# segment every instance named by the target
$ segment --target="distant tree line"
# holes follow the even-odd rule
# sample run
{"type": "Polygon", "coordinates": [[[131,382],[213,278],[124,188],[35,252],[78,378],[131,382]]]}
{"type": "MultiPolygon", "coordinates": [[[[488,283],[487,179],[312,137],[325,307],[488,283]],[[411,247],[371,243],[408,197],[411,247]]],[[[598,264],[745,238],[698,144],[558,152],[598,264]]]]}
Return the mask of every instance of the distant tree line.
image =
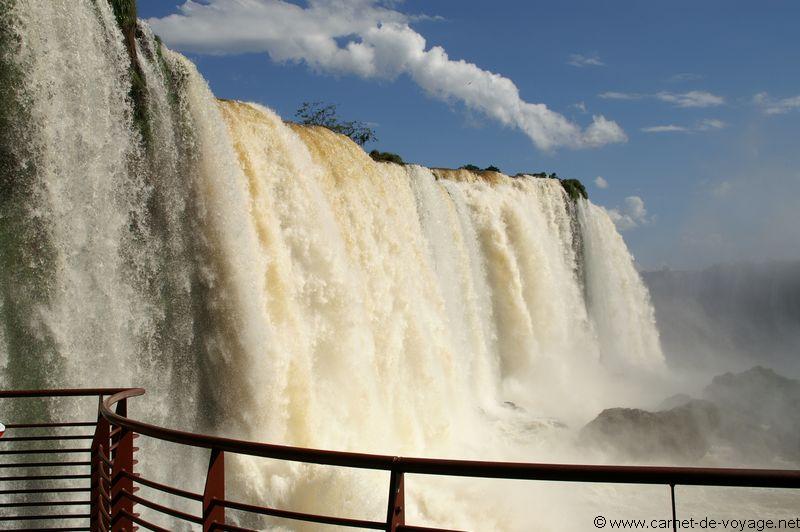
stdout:
{"type": "MultiPolygon", "coordinates": [[[[517,178],[527,176],[531,176],[536,178],[551,179],[559,180],[562,186],[570,198],[574,201],[580,198],[588,199],[588,194],[586,188],[580,180],[576,179],[562,179],[554,172],[550,173],[544,172],[533,172],[529,173],[521,172],[511,177],[517,178]]],[[[477,172],[486,171],[501,172],[500,169],[493,165],[481,170],[478,166],[471,164],[467,164],[460,167],[462,169],[477,172]]]]}
{"type": "Polygon", "coordinates": [[[459,169],[467,170],[474,172],[489,171],[493,172],[502,173],[500,169],[497,166],[491,165],[483,169],[482,169],[475,165],[471,164],[467,164],[460,167],[459,169]]]}

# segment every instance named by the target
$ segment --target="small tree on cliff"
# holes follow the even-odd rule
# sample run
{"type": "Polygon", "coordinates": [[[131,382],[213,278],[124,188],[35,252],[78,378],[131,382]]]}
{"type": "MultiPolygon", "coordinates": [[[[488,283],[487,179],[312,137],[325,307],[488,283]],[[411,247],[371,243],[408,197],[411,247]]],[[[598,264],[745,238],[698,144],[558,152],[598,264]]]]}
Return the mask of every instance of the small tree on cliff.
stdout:
{"type": "Polygon", "coordinates": [[[303,102],[294,115],[302,125],[315,125],[325,127],[337,133],[345,135],[361,146],[369,142],[376,142],[377,138],[373,130],[364,123],[357,121],[342,121],[337,115],[337,108],[336,104],[326,104],[322,102],[303,102]]]}

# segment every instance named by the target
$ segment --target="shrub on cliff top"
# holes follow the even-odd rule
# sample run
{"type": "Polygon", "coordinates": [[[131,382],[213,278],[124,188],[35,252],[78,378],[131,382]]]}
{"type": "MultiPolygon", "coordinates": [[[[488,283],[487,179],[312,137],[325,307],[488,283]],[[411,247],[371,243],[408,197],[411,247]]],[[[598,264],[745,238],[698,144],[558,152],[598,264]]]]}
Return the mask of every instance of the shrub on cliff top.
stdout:
{"type": "Polygon", "coordinates": [[[374,161],[379,162],[387,162],[396,164],[400,165],[404,165],[405,163],[401,157],[397,154],[389,152],[381,152],[377,150],[373,150],[368,154],[374,161]]]}
{"type": "Polygon", "coordinates": [[[321,126],[348,137],[359,145],[362,146],[369,142],[373,142],[378,141],[374,131],[363,122],[355,121],[342,121],[337,115],[337,108],[336,104],[325,104],[322,102],[303,102],[299,108],[295,111],[295,116],[301,124],[321,126]]]}
{"type": "Polygon", "coordinates": [[[588,195],[586,190],[583,184],[579,180],[575,179],[562,179],[560,181],[562,186],[573,201],[576,201],[579,197],[583,197],[584,199],[588,199],[588,195]]]}

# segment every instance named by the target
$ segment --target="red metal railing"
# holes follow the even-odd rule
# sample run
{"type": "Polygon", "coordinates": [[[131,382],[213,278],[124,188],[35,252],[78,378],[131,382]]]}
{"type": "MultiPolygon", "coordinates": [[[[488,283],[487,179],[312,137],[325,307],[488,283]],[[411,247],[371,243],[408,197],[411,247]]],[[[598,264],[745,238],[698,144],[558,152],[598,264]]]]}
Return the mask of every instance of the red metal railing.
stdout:
{"type": "MultiPolygon", "coordinates": [[[[108,427],[108,423],[99,415],[99,406],[94,413],[98,419],[81,421],[70,420],[12,423],[6,424],[6,435],[0,439],[0,471],[21,470],[23,474],[0,475],[0,496],[2,496],[0,520],[4,529],[6,523],[23,522],[37,528],[18,528],[13,530],[99,530],[93,526],[97,512],[100,472],[96,462],[97,451],[102,443],[102,426],[108,427]],[[7,497],[18,499],[21,495],[25,499],[8,501],[7,497]]],[[[94,397],[99,398],[124,391],[121,387],[98,389],[81,389],[0,391],[0,399],[34,399],[41,398],[94,397]]],[[[0,412],[6,415],[7,409],[3,408],[0,412]]]]}
{"type": "Polygon", "coordinates": [[[93,434],[53,434],[17,437],[13,435],[0,439],[0,445],[13,447],[0,450],[0,456],[22,456],[88,454],[91,460],[64,460],[0,463],[0,468],[43,468],[47,475],[24,475],[0,477],[0,483],[13,482],[40,483],[68,481],[73,484],[19,489],[0,490],[0,495],[48,495],[49,499],[0,503],[0,508],[23,510],[41,507],[88,507],[88,513],[24,513],[0,517],[0,521],[56,521],[58,528],[35,528],[41,530],[132,531],[139,526],[156,531],[169,530],[141,517],[134,509],[137,505],[149,508],[152,512],[194,525],[203,530],[247,531],[226,521],[226,509],[257,515],[346,527],[393,531],[431,531],[435,529],[405,525],[404,474],[438,475],[483,478],[631,484],[656,484],[670,486],[673,520],[675,516],[675,485],[690,485],[783,488],[800,489],[800,471],[786,470],[723,469],[514,463],[427,459],[328,451],[243,441],[169,429],[127,418],[127,399],[145,394],[143,389],[58,390],[0,392],[0,398],[10,398],[100,396],[97,421],[21,423],[7,425],[9,434],[28,429],[60,429],[70,427],[94,427],[93,434]],[[225,457],[227,453],[324,465],[386,471],[390,473],[385,521],[372,521],[296,512],[228,500],[226,496],[225,457]],[[150,480],[134,473],[136,447],[133,442],[138,435],[198,448],[210,449],[210,456],[203,493],[196,493],[150,480]],[[196,514],[188,513],[136,494],[140,486],[201,504],[201,511],[196,514]],[[60,447],[16,449],[16,442],[46,442],[60,447]],[[91,440],[91,447],[63,447],[71,440],[91,440]],[[89,469],[81,474],[55,474],[63,467],[89,469]],[[82,518],[86,524],[64,528],[63,523],[82,518]],[[68,494],[88,494],[88,499],[71,499],[68,494]],[[89,479],[89,485],[74,483],[89,479]]]}

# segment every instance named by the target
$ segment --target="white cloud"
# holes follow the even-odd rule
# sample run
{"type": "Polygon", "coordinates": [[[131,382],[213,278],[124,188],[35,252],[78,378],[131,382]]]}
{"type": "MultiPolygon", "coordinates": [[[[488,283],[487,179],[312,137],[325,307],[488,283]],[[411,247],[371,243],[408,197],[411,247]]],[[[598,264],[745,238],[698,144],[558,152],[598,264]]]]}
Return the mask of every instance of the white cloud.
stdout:
{"type": "Polygon", "coordinates": [[[686,132],[690,130],[685,127],[672,124],[664,125],[645,127],[640,130],[647,133],[679,132],[686,132]]]}
{"type": "Polygon", "coordinates": [[[714,130],[723,129],[728,126],[724,121],[717,119],[703,119],[695,125],[695,131],[707,131],[714,130]]]}
{"type": "Polygon", "coordinates": [[[655,97],[659,100],[674,104],[675,106],[684,108],[697,107],[701,108],[721,105],[725,103],[724,98],[705,91],[691,91],[679,94],[663,91],[656,94],[655,97]]]}
{"type": "Polygon", "coordinates": [[[679,73],[670,77],[667,81],[674,83],[679,83],[691,81],[697,81],[703,79],[703,76],[698,74],[692,73],[679,73]]]}
{"type": "Polygon", "coordinates": [[[605,66],[605,63],[601,61],[597,55],[588,56],[580,54],[571,54],[567,63],[572,66],[579,67],[579,68],[589,66],[605,66]]]}
{"type": "Polygon", "coordinates": [[[581,101],[571,105],[571,107],[575,108],[576,109],[582,113],[587,113],[587,107],[585,103],[586,102],[581,101]]]}
{"type": "Polygon", "coordinates": [[[627,100],[635,100],[642,99],[648,96],[644,94],[634,93],[626,93],[620,92],[610,91],[599,94],[598,97],[604,99],[627,100]]]}
{"type": "Polygon", "coordinates": [[[620,231],[628,230],[648,223],[652,220],[648,218],[644,202],[640,196],[630,196],[626,197],[621,208],[611,209],[607,210],[610,217],[620,231]]]}
{"type": "Polygon", "coordinates": [[[766,91],[755,95],[753,99],[754,103],[762,108],[765,113],[769,115],[784,114],[794,110],[800,109],[800,95],[793,97],[775,100],[770,97],[766,91]]]}
{"type": "Polygon", "coordinates": [[[600,176],[597,176],[594,181],[595,186],[596,186],[601,189],[605,189],[608,188],[609,184],[608,184],[607,180],[600,176]]]}
{"type": "Polygon", "coordinates": [[[524,102],[512,80],[463,60],[452,60],[441,46],[427,47],[425,38],[409,26],[412,18],[377,0],[309,0],[305,7],[282,0],[207,0],[203,3],[188,0],[179,7],[179,13],[147,21],[167,44],[181,50],[206,54],[267,53],[275,62],[303,62],[315,71],[338,74],[352,74],[369,79],[393,79],[403,74],[410,76],[426,93],[441,100],[462,102],[469,109],[480,112],[504,125],[522,130],[539,149],[548,150],[560,147],[585,148],[626,141],[627,137],[619,125],[597,114],[585,129],[543,104],[524,102]]]}
{"type": "Polygon", "coordinates": [[[680,132],[684,133],[703,132],[723,129],[728,125],[721,120],[715,119],[703,119],[690,126],[682,126],[673,124],[652,126],[642,128],[641,131],[648,133],[661,133],[680,132]]]}
{"type": "Polygon", "coordinates": [[[611,91],[597,95],[603,99],[626,100],[638,100],[648,98],[653,98],[683,108],[702,108],[721,105],[725,103],[724,98],[705,91],[691,91],[684,93],[675,93],[664,91],[654,94],[630,93],[611,91]]]}

